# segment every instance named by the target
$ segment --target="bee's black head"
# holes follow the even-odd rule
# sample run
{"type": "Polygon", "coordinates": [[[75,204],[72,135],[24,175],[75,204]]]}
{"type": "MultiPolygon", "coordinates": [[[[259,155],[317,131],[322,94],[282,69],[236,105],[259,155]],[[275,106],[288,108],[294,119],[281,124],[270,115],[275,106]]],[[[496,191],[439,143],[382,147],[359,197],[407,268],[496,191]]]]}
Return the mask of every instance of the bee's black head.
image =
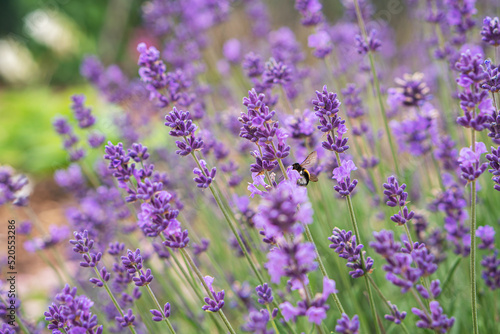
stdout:
{"type": "Polygon", "coordinates": [[[302,169],[302,168],[299,163],[294,163],[292,166],[293,169],[299,171],[302,169]]]}

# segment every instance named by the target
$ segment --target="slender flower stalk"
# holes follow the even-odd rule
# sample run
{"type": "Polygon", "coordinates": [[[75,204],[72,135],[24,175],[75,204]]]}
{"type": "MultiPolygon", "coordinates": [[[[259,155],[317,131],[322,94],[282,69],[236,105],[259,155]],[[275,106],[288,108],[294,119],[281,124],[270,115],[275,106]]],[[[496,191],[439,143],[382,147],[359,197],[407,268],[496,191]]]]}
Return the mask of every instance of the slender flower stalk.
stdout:
{"type": "MultiPolygon", "coordinates": [[[[188,261],[192,269],[205,289],[206,292],[210,298],[211,299],[215,300],[216,298],[214,294],[210,288],[207,284],[201,272],[194,262],[190,255],[187,252],[184,248],[180,248],[180,251],[182,254],[188,261]]],[[[229,322],[229,321],[222,310],[223,309],[218,309],[218,311],[217,312],[225,324],[231,334],[236,334],[235,330],[234,330],[229,322]]]]}
{"type": "MultiPolygon", "coordinates": [[[[251,258],[246,247],[248,247],[244,243],[240,235],[237,231],[236,226],[234,225],[220,199],[211,183],[208,187],[212,193],[213,196],[217,204],[222,212],[224,216],[244,255],[252,269],[255,274],[259,280],[261,284],[264,284],[264,280],[260,272],[254,262],[251,258]]],[[[205,172],[202,167],[199,160],[195,154],[192,151],[191,154],[199,168],[204,174],[206,176],[205,172]]]]}
{"type": "MultiPolygon", "coordinates": [[[[472,314],[472,318],[473,330],[474,334],[479,333],[478,329],[477,310],[477,295],[476,288],[477,288],[476,275],[476,210],[477,195],[476,188],[476,179],[474,179],[471,184],[471,241],[470,266],[471,290],[472,314]]],[[[476,132],[474,128],[471,128],[471,143],[472,151],[476,153],[476,132]]]]}
{"type": "MultiPolygon", "coordinates": [[[[109,287],[107,283],[103,278],[97,267],[93,267],[94,270],[98,278],[102,283],[108,295],[122,318],[124,317],[124,313],[117,300],[109,287]]],[[[137,333],[135,330],[134,326],[132,324],[128,326],[128,327],[131,332],[131,333],[135,334],[137,333]]],[[[90,252],[86,252],[87,256],[91,257],[90,252]]]]}
{"type": "MultiPolygon", "coordinates": [[[[379,81],[375,66],[375,63],[372,50],[368,50],[368,54],[373,81],[378,98],[379,106],[383,119],[385,130],[389,143],[390,148],[394,163],[396,175],[402,175],[400,170],[392,135],[390,131],[388,119],[387,115],[382,98],[382,95],[379,81]]],[[[355,7],[358,24],[362,34],[365,44],[368,44],[368,37],[365,26],[363,16],[362,16],[358,0],[354,0],[355,7]]]]}
{"type": "MultiPolygon", "coordinates": [[[[359,244],[362,244],[361,240],[356,219],[351,197],[349,193],[346,197],[347,202],[352,226],[357,240],[359,244]]],[[[365,283],[369,298],[370,307],[375,321],[381,326],[381,325],[377,320],[378,316],[377,315],[376,309],[370,285],[367,278],[368,274],[363,275],[365,279],[365,283]]],[[[360,254],[362,269],[366,268],[365,260],[363,253],[360,254]]],[[[338,152],[335,152],[337,161],[339,167],[342,166],[342,163],[338,152]]],[[[378,326],[376,326],[377,333],[381,334],[381,328],[378,326]]]]}

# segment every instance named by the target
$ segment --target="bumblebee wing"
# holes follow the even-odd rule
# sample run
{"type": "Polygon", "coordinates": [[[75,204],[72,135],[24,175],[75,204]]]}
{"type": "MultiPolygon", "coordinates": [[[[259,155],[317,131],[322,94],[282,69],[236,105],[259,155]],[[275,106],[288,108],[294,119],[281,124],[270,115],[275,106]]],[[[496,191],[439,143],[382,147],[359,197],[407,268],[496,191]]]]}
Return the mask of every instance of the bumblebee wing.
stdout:
{"type": "Polygon", "coordinates": [[[316,164],[317,160],[317,153],[318,152],[314,151],[310,153],[300,165],[303,168],[307,168],[308,166],[312,166],[316,164]]]}
{"type": "Polygon", "coordinates": [[[314,182],[318,182],[318,177],[316,175],[309,173],[309,181],[314,182]]]}

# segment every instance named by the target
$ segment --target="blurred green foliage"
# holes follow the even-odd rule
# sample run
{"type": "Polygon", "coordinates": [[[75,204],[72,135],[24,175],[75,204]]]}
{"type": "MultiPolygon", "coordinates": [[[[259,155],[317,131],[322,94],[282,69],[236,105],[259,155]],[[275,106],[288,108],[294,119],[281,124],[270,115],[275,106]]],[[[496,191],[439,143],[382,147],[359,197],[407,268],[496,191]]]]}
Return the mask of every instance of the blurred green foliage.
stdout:
{"type": "Polygon", "coordinates": [[[50,87],[30,88],[19,90],[6,90],[0,91],[0,125],[3,131],[0,131],[0,163],[10,165],[20,171],[25,173],[46,175],[52,173],[56,169],[68,163],[66,153],[62,148],[62,141],[54,131],[52,125],[53,118],[57,115],[70,115],[70,96],[77,93],[86,93],[88,106],[94,104],[96,94],[90,86],[74,86],[63,90],[56,90],[50,87]]]}

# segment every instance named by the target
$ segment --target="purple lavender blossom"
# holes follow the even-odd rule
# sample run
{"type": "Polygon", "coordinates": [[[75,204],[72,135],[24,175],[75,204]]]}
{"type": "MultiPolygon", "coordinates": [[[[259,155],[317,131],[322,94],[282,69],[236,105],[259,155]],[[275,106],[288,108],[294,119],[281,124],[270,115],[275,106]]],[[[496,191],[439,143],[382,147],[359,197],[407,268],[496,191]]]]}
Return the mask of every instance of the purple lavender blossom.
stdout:
{"type": "Polygon", "coordinates": [[[335,191],[336,191],[342,196],[349,196],[353,192],[355,188],[358,183],[359,182],[355,179],[351,181],[350,173],[355,170],[358,170],[354,163],[350,160],[344,160],[340,166],[335,168],[332,173],[333,173],[332,179],[336,180],[338,184],[334,186],[335,191]]]}
{"type": "Polygon", "coordinates": [[[76,287],[72,289],[66,283],[66,285],[62,292],[55,296],[56,303],[52,303],[47,312],[44,312],[45,319],[48,323],[47,328],[55,334],[61,333],[61,328],[67,333],[78,333],[101,334],[103,333],[103,326],[98,326],[97,316],[91,312],[91,309],[94,304],[94,302],[84,295],[76,296],[76,287]]]}
{"type": "Polygon", "coordinates": [[[331,53],[333,49],[333,44],[330,35],[325,30],[320,30],[315,33],[308,36],[308,46],[315,49],[313,55],[318,58],[323,59],[331,53]]]}
{"type": "Polygon", "coordinates": [[[488,225],[484,225],[486,226],[479,226],[476,231],[476,237],[478,237],[481,239],[481,243],[477,245],[479,249],[493,249],[495,245],[495,229],[488,225]]]}
{"type": "Polygon", "coordinates": [[[255,289],[259,298],[258,301],[260,304],[265,305],[272,303],[273,299],[272,290],[267,283],[262,284],[264,285],[260,285],[255,288],[255,289]]]}
{"type": "Polygon", "coordinates": [[[463,186],[456,183],[451,176],[444,174],[443,181],[446,188],[444,191],[438,194],[436,200],[431,203],[430,209],[433,211],[441,211],[445,213],[444,226],[447,233],[447,239],[453,243],[454,247],[454,253],[464,256],[468,256],[470,249],[470,242],[471,244],[469,229],[465,223],[468,218],[466,209],[467,205],[465,198],[463,186]]]}
{"type": "Polygon", "coordinates": [[[200,164],[202,169],[196,168],[193,169],[193,173],[197,175],[198,176],[193,179],[194,180],[199,188],[208,188],[211,184],[215,177],[216,173],[216,167],[213,167],[210,171],[207,167],[207,163],[203,160],[200,160],[200,164]]]}
{"type": "Polygon", "coordinates": [[[180,228],[167,232],[169,233],[165,233],[166,240],[162,243],[166,246],[170,248],[184,248],[188,245],[190,240],[188,236],[188,230],[186,229],[182,231],[180,228]]]}
{"type": "Polygon", "coordinates": [[[500,289],[500,259],[498,256],[498,250],[495,250],[493,255],[488,256],[484,256],[480,264],[485,268],[482,272],[482,277],[485,281],[486,285],[492,290],[500,289]]]}
{"type": "Polygon", "coordinates": [[[371,271],[374,262],[372,258],[368,257],[365,262],[365,268],[363,268],[361,259],[362,253],[361,251],[364,246],[361,244],[357,245],[356,238],[351,231],[340,230],[339,228],[334,228],[332,236],[328,238],[332,243],[329,247],[333,249],[341,257],[348,261],[346,266],[353,270],[348,273],[354,278],[358,278],[363,276],[371,271]]]}
{"type": "Polygon", "coordinates": [[[438,301],[431,301],[429,305],[431,314],[429,318],[426,312],[416,308],[412,308],[412,312],[420,318],[416,325],[420,328],[435,330],[436,332],[445,333],[454,325],[455,317],[449,318],[444,314],[443,315],[443,310],[438,301]]]}
{"type": "Polygon", "coordinates": [[[167,115],[165,117],[165,125],[172,129],[169,134],[174,137],[183,137],[185,141],[176,141],[176,145],[180,149],[176,151],[176,154],[183,156],[190,154],[195,151],[203,149],[203,141],[199,138],[195,137],[194,132],[196,131],[197,127],[193,122],[188,111],[177,110],[175,106],[172,111],[167,115]]]}
{"type": "Polygon", "coordinates": [[[406,188],[406,183],[400,186],[395,176],[388,177],[388,182],[383,184],[384,189],[384,194],[387,198],[386,204],[391,207],[399,206],[399,212],[391,217],[391,220],[396,223],[400,226],[405,224],[413,218],[414,212],[407,209],[406,202],[408,197],[408,193],[404,191],[406,188]]]}
{"type": "Polygon", "coordinates": [[[242,326],[242,330],[249,332],[263,334],[273,334],[275,330],[269,329],[268,331],[267,326],[270,320],[269,310],[264,309],[259,310],[261,311],[254,310],[250,312],[247,322],[242,326]]]}
{"type": "Polygon", "coordinates": [[[223,50],[223,54],[226,59],[230,62],[234,64],[240,63],[241,59],[241,44],[239,40],[234,38],[229,40],[228,40],[224,43],[223,50]]]}
{"type": "Polygon", "coordinates": [[[381,47],[382,43],[379,39],[376,38],[377,32],[376,30],[372,29],[371,29],[367,37],[367,41],[365,41],[363,37],[359,34],[355,36],[356,42],[357,51],[358,53],[363,55],[368,53],[369,52],[375,52],[381,47]]]}
{"type": "Polygon", "coordinates": [[[290,68],[281,61],[277,61],[272,57],[267,63],[266,61],[266,66],[265,70],[263,74],[263,79],[265,83],[275,85],[284,85],[291,81],[291,72],[290,68]]]}
{"type": "Polygon", "coordinates": [[[407,152],[415,156],[424,155],[430,151],[432,147],[432,143],[433,135],[437,129],[435,120],[433,119],[431,115],[425,115],[418,113],[414,119],[406,119],[400,122],[393,120],[389,124],[397,140],[401,152],[407,152]]]}
{"type": "Polygon", "coordinates": [[[391,304],[391,314],[389,315],[385,315],[384,318],[389,321],[393,322],[396,324],[401,324],[402,321],[406,318],[407,312],[400,312],[395,304],[391,304]]]}
{"type": "Polygon", "coordinates": [[[495,190],[500,191],[500,147],[497,148],[491,147],[491,154],[487,154],[486,157],[489,161],[490,168],[488,171],[493,175],[492,179],[495,183],[494,188],[495,190]]]}
{"type": "Polygon", "coordinates": [[[215,299],[210,299],[212,298],[206,297],[204,299],[206,304],[201,308],[205,311],[216,312],[223,308],[224,304],[225,304],[224,300],[225,294],[224,290],[218,291],[220,292],[215,292],[212,286],[214,279],[214,278],[209,276],[205,276],[204,279],[210,290],[215,299]]]}
{"type": "MultiPolygon", "coordinates": [[[[0,166],[0,206],[9,202],[15,205],[14,203],[22,204],[27,204],[26,200],[21,194],[21,190],[28,184],[28,180],[26,176],[22,175],[14,175],[14,171],[12,168],[5,166],[0,166]]],[[[18,205],[23,206],[25,205],[18,205]]]]}
{"type": "Polygon", "coordinates": [[[295,0],[295,8],[298,10],[302,17],[301,23],[305,26],[313,26],[317,25],[324,20],[322,12],[321,13],[322,5],[319,0],[295,0]]]}
{"type": "Polygon", "coordinates": [[[83,129],[90,127],[95,123],[95,117],[91,113],[91,109],[84,107],[85,97],[82,93],[81,95],[73,95],[71,98],[73,102],[71,106],[75,118],[78,122],[79,127],[83,129]]]}
{"type": "Polygon", "coordinates": [[[164,107],[169,104],[167,97],[160,92],[168,85],[168,80],[166,70],[166,66],[160,58],[160,53],[156,48],[152,46],[148,48],[145,43],[141,43],[137,46],[137,50],[141,53],[137,64],[140,66],[139,73],[141,80],[146,83],[146,87],[150,92],[150,99],[157,98],[160,102],[161,106],[164,107]]]}
{"type": "Polygon", "coordinates": [[[258,54],[251,52],[245,55],[242,63],[242,67],[246,74],[249,78],[253,78],[261,76],[264,72],[264,65],[262,61],[262,57],[258,54]]]}
{"type": "Polygon", "coordinates": [[[116,320],[122,328],[128,327],[129,326],[133,326],[135,322],[135,316],[130,308],[123,316],[123,317],[120,316],[115,318],[116,320]]]}
{"type": "Polygon", "coordinates": [[[335,327],[335,331],[338,333],[343,334],[359,334],[359,325],[360,327],[359,319],[358,315],[354,315],[351,320],[345,313],[337,320],[337,323],[335,327]]]}
{"type": "Polygon", "coordinates": [[[498,17],[492,18],[488,16],[484,18],[481,32],[482,40],[487,43],[497,48],[500,44],[500,21],[498,17]]]}
{"type": "Polygon", "coordinates": [[[491,60],[487,58],[482,66],[483,70],[485,74],[485,81],[482,82],[480,86],[483,89],[493,93],[500,91],[500,75],[499,71],[500,71],[499,67],[492,64],[491,60]]]}
{"type": "Polygon", "coordinates": [[[171,309],[170,303],[167,302],[164,306],[163,310],[163,314],[161,311],[154,309],[149,311],[153,314],[152,320],[156,322],[159,322],[164,320],[165,319],[170,317],[171,309]]]}
{"type": "Polygon", "coordinates": [[[325,277],[323,279],[323,290],[321,294],[317,294],[313,300],[300,300],[295,307],[289,301],[279,304],[281,311],[286,321],[292,320],[295,321],[298,316],[305,316],[309,322],[320,326],[322,322],[327,316],[327,312],[329,309],[329,305],[325,303],[330,294],[337,293],[335,281],[334,281],[325,277]]]}
{"type": "Polygon", "coordinates": [[[207,251],[210,244],[210,240],[205,238],[202,238],[199,245],[195,243],[193,243],[193,254],[195,255],[199,255],[207,251]]]}
{"type": "Polygon", "coordinates": [[[140,252],[140,249],[136,249],[136,251],[127,250],[127,254],[126,256],[122,256],[121,259],[122,264],[127,270],[130,274],[134,274],[143,267],[143,259],[140,252]]]}
{"type": "Polygon", "coordinates": [[[278,284],[283,276],[289,277],[292,289],[298,289],[303,287],[302,284],[307,284],[308,280],[307,273],[317,269],[317,264],[315,261],[316,255],[314,245],[310,243],[301,243],[296,241],[290,244],[286,243],[278,247],[273,248],[267,255],[268,261],[265,266],[267,269],[271,278],[271,282],[278,284]]]}
{"type": "Polygon", "coordinates": [[[398,100],[404,106],[408,107],[417,106],[415,107],[421,106],[427,101],[433,97],[430,94],[430,90],[424,80],[424,74],[419,72],[411,74],[404,74],[403,78],[396,78],[395,82],[398,86],[395,88],[390,88],[388,91],[390,99],[398,100]]]}
{"type": "Polygon", "coordinates": [[[288,182],[282,182],[275,188],[264,195],[253,220],[257,228],[264,229],[266,237],[276,237],[290,233],[297,236],[303,232],[303,225],[312,223],[312,218],[313,212],[311,204],[308,200],[306,187],[299,187],[296,183],[290,181],[288,182]]]}
{"type": "Polygon", "coordinates": [[[458,161],[460,164],[460,168],[462,172],[461,176],[468,182],[471,182],[477,179],[480,175],[486,171],[488,164],[484,163],[480,165],[480,159],[481,155],[487,152],[485,144],[481,142],[475,142],[475,151],[470,147],[462,148],[460,151],[458,161]]]}

